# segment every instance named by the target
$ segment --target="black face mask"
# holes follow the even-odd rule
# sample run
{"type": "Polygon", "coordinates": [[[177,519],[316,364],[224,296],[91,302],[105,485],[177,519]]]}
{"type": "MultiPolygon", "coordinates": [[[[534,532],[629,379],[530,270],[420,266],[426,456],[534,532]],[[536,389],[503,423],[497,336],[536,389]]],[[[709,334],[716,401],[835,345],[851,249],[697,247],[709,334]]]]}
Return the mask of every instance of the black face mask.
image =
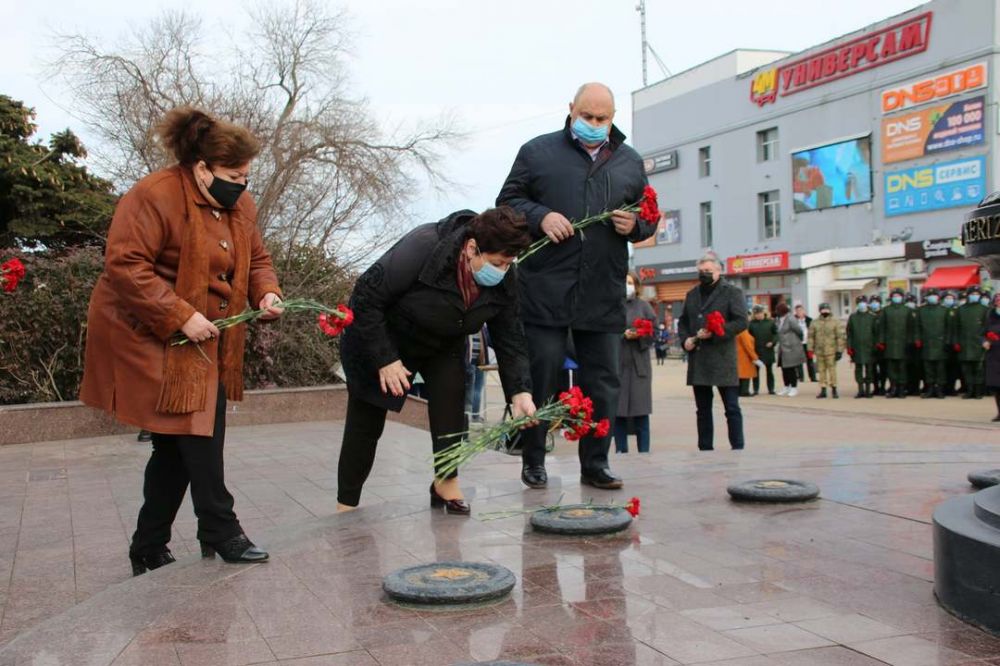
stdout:
{"type": "Polygon", "coordinates": [[[712,272],[708,271],[700,271],[698,275],[699,282],[703,285],[708,286],[714,283],[714,277],[712,272]]]}
{"type": "Polygon", "coordinates": [[[207,188],[208,193],[223,207],[229,209],[234,208],[238,200],[246,188],[246,184],[235,183],[221,179],[213,174],[213,178],[212,182],[207,188]]]}
{"type": "Polygon", "coordinates": [[[831,313],[829,312],[822,312],[821,315],[823,318],[827,318],[831,316],[831,313]]]}

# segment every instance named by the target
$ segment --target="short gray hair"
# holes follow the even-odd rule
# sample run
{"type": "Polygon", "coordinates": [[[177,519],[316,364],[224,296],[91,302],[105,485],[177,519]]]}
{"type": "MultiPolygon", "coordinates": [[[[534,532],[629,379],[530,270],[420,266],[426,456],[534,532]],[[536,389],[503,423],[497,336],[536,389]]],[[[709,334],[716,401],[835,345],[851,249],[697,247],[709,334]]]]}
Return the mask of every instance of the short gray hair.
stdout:
{"type": "Polygon", "coordinates": [[[613,109],[615,106],[615,100],[613,91],[605,84],[598,82],[589,82],[581,85],[574,96],[573,103],[577,104],[584,93],[591,87],[596,87],[601,88],[607,92],[611,99],[613,109]]]}
{"type": "Polygon", "coordinates": [[[696,263],[696,267],[704,263],[710,262],[716,264],[720,271],[724,271],[725,265],[716,253],[709,251],[701,256],[696,263]]]}

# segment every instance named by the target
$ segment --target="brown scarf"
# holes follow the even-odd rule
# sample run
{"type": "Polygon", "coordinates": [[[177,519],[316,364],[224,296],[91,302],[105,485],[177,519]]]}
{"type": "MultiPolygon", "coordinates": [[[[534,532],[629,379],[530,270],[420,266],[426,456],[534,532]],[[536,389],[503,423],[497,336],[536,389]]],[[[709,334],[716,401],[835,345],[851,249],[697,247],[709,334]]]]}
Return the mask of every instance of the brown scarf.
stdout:
{"type": "Polygon", "coordinates": [[[457,284],[463,300],[466,309],[468,310],[478,297],[480,293],[479,287],[475,280],[471,269],[470,262],[465,252],[463,245],[458,258],[457,265],[457,284]]]}
{"type": "MultiPolygon", "coordinates": [[[[241,401],[243,392],[243,362],[246,324],[225,329],[220,339],[197,345],[190,343],[175,347],[166,342],[163,381],[156,411],[163,413],[186,413],[204,411],[209,389],[208,380],[211,358],[219,363],[219,379],[226,388],[227,398],[241,401]]],[[[202,212],[195,202],[196,185],[187,167],[176,166],[186,204],[186,225],[180,253],[175,293],[204,315],[207,311],[209,272],[209,249],[205,243],[202,212]]],[[[250,241],[247,222],[239,206],[228,214],[232,237],[235,264],[230,303],[245,308],[248,296],[250,241]]]]}

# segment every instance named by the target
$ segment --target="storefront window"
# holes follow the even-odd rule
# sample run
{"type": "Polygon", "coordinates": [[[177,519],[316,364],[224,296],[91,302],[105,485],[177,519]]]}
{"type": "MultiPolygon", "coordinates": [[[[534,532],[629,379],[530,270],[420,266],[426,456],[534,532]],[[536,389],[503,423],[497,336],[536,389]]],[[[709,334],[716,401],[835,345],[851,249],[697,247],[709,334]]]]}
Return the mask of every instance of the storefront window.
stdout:
{"type": "Polygon", "coordinates": [[[759,210],[761,225],[761,237],[765,240],[776,238],[780,236],[780,211],[779,192],[776,190],[758,194],[759,204],[759,210]]]}

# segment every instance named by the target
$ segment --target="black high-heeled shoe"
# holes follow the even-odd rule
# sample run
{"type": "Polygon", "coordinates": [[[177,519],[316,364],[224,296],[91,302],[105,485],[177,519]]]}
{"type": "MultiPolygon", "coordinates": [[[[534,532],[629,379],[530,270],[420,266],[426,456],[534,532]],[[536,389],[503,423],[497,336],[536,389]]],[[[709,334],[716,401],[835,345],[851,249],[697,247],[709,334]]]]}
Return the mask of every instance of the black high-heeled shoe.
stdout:
{"type": "Polygon", "coordinates": [[[133,576],[137,576],[142,574],[149,570],[154,570],[161,567],[176,561],[168,549],[164,548],[162,551],[158,551],[146,554],[140,554],[135,552],[130,549],[129,553],[129,557],[132,567],[133,576]]]}
{"type": "Polygon", "coordinates": [[[433,483],[430,485],[430,504],[432,508],[438,508],[445,507],[447,514],[463,515],[467,515],[471,514],[471,506],[463,499],[457,499],[447,500],[439,495],[433,483]]]}
{"type": "Polygon", "coordinates": [[[266,561],[270,558],[268,553],[254,545],[244,534],[240,534],[225,541],[213,544],[200,541],[202,558],[213,558],[217,553],[226,563],[253,563],[266,561]]]}

